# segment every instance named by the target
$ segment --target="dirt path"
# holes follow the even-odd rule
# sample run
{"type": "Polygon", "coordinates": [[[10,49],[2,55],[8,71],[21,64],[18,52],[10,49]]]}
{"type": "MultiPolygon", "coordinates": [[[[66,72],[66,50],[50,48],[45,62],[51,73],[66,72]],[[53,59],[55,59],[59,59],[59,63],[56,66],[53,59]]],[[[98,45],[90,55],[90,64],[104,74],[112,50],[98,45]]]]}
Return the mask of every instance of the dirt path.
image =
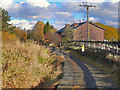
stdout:
{"type": "Polygon", "coordinates": [[[102,73],[104,72],[84,62],[80,61],[79,61],[73,56],[63,51],[61,51],[58,49],[54,50],[56,49],[52,50],[58,55],[64,55],[65,59],[64,63],[63,72],[64,75],[60,81],[58,87],[57,86],[58,90],[60,88],[115,88],[118,86],[115,86],[112,82],[109,77],[109,75],[102,73]]]}

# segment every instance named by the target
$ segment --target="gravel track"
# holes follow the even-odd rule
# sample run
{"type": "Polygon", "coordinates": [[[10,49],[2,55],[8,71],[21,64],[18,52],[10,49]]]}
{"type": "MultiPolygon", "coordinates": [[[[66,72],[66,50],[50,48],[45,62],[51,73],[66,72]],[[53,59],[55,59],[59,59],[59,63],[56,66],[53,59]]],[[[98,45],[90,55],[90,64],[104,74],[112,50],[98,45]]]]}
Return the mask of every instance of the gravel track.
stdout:
{"type": "Polygon", "coordinates": [[[109,75],[103,73],[103,71],[102,71],[97,68],[82,61],[76,59],[74,56],[67,53],[63,51],[61,51],[58,49],[53,49],[53,52],[57,54],[58,55],[63,55],[65,59],[64,61],[63,72],[63,76],[58,85],[57,89],[66,88],[110,88],[108,89],[112,90],[110,89],[117,90],[117,85],[114,85],[111,80],[109,76],[109,75]]]}

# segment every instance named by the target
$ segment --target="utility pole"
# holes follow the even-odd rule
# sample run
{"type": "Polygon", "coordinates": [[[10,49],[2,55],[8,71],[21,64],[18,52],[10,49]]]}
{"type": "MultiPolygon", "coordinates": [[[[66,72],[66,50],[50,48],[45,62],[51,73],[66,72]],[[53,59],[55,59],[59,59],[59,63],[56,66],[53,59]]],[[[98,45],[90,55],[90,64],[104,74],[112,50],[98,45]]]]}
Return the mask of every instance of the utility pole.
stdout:
{"type": "MultiPolygon", "coordinates": [[[[81,8],[82,6],[87,8],[87,36],[88,42],[90,40],[89,31],[89,8],[92,7],[97,7],[95,6],[89,5],[88,6],[87,1],[85,5],[79,5],[81,8]]],[[[83,3],[85,3],[84,1],[83,3]]]]}

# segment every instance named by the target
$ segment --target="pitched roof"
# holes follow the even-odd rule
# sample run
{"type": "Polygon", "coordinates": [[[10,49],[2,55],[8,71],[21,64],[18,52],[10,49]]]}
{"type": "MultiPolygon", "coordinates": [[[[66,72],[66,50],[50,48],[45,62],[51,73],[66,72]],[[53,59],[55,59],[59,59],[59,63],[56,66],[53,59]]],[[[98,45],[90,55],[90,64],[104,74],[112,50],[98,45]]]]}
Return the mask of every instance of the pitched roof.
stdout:
{"type": "MultiPolygon", "coordinates": [[[[69,26],[74,28],[72,29],[75,29],[84,24],[88,22],[82,22],[83,23],[79,23],[76,27],[73,27],[75,25],[73,24],[69,26]]],[[[89,22],[91,24],[95,26],[104,30],[105,30],[105,29],[91,22],[89,22]]],[[[64,32],[62,31],[66,28],[64,27],[59,30],[55,32],[57,33],[62,32],[64,32]]]]}

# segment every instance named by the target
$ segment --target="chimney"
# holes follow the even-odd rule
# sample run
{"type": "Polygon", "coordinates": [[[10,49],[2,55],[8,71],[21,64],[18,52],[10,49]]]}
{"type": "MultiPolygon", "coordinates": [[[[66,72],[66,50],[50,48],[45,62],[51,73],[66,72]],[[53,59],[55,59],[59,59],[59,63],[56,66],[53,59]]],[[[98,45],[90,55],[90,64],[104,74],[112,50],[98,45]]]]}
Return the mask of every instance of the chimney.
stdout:
{"type": "Polygon", "coordinates": [[[70,24],[65,24],[65,28],[70,27],[70,24]]]}
{"type": "Polygon", "coordinates": [[[73,26],[74,27],[78,26],[80,24],[78,23],[74,23],[73,26]]]}

